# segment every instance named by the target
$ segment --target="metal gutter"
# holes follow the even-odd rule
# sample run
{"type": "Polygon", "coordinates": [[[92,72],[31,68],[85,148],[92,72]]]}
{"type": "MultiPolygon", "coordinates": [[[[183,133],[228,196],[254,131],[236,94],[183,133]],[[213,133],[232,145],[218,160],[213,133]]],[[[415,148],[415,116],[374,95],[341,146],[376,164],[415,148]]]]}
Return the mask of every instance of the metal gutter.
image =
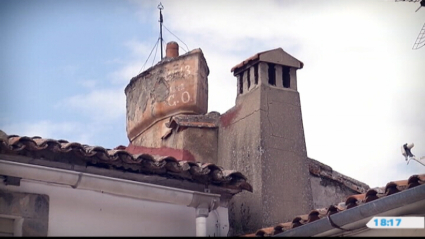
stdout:
{"type": "Polygon", "coordinates": [[[100,192],[114,195],[134,198],[139,199],[185,206],[196,208],[196,236],[206,236],[207,232],[206,223],[206,219],[211,211],[216,209],[220,202],[220,194],[205,193],[145,183],[128,180],[109,177],[92,174],[35,165],[0,160],[0,175],[20,178],[26,180],[42,182],[58,186],[69,186],[75,189],[80,189],[100,192]]]}
{"type": "Polygon", "coordinates": [[[123,196],[172,204],[190,206],[196,206],[202,203],[207,203],[212,209],[216,209],[220,200],[220,194],[205,193],[145,183],[122,179],[103,176],[87,173],[78,172],[35,165],[0,160],[0,175],[12,176],[30,180],[41,181],[48,183],[59,185],[67,185],[73,188],[83,189],[123,196]]]}
{"type": "MultiPolygon", "coordinates": [[[[380,214],[385,214],[392,210],[403,207],[411,207],[421,205],[425,205],[425,185],[421,185],[378,199],[346,210],[330,216],[332,221],[341,228],[349,229],[365,227],[365,225],[373,216],[377,216],[380,214]]],[[[292,229],[275,235],[272,237],[301,237],[324,236],[331,236],[342,231],[332,226],[328,218],[326,217],[313,222],[292,229]]],[[[391,215],[395,217],[400,215],[391,215]]]]}

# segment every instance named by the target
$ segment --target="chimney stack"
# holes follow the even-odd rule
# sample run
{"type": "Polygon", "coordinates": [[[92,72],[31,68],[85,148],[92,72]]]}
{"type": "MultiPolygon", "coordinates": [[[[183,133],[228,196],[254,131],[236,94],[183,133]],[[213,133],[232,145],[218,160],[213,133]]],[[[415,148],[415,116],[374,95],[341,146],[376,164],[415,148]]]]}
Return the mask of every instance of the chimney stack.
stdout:
{"type": "MultiPolygon", "coordinates": [[[[201,49],[195,49],[179,57],[178,51],[179,47],[176,42],[168,42],[166,48],[166,60],[162,61],[131,79],[125,90],[127,101],[127,135],[132,145],[155,148],[165,147],[164,137],[170,129],[164,125],[169,122],[171,117],[178,115],[202,115],[207,113],[208,105],[208,78],[209,70],[205,59],[201,49]]],[[[167,145],[167,147],[174,148],[178,146],[172,145],[167,145]]]]}
{"type": "Polygon", "coordinates": [[[229,110],[221,116],[218,136],[218,165],[225,168],[230,168],[241,172],[251,180],[253,187],[253,193],[242,193],[235,195],[229,208],[230,235],[241,235],[255,232],[254,229],[273,226],[278,222],[292,220],[293,215],[300,215],[312,209],[313,205],[313,200],[303,125],[300,98],[297,88],[296,70],[303,68],[303,63],[281,49],[281,48],[261,52],[243,61],[231,70],[237,78],[238,89],[235,107],[229,110]]]}
{"type": "Polygon", "coordinates": [[[166,46],[166,58],[174,58],[179,56],[179,46],[177,42],[171,41],[172,42],[168,42],[166,46]]]}

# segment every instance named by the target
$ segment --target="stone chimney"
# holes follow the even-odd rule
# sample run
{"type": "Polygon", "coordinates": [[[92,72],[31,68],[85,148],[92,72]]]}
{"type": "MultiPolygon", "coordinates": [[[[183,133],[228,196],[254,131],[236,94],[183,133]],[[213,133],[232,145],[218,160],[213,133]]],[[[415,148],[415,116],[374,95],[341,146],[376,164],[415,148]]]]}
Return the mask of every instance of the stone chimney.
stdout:
{"type": "Polygon", "coordinates": [[[241,193],[232,198],[229,210],[229,219],[231,227],[230,235],[240,235],[255,232],[256,229],[270,226],[293,219],[294,215],[304,214],[313,208],[312,195],[301,111],[300,98],[297,88],[296,70],[303,68],[303,64],[280,48],[258,53],[230,69],[237,78],[237,91],[236,105],[220,117],[218,145],[218,164],[225,168],[229,168],[242,172],[250,181],[253,186],[253,193],[241,193]]]}
{"type": "Polygon", "coordinates": [[[130,82],[125,89],[127,114],[127,135],[130,141],[130,145],[126,148],[133,153],[147,153],[168,156],[173,156],[177,159],[186,160],[194,160],[194,153],[187,150],[186,143],[188,136],[180,131],[184,128],[178,128],[178,123],[182,120],[173,120],[175,117],[189,115],[203,115],[207,113],[208,107],[208,80],[209,70],[205,59],[201,49],[196,49],[179,56],[179,45],[175,42],[168,42],[166,49],[166,56],[163,60],[147,70],[132,78],[130,82]]]}

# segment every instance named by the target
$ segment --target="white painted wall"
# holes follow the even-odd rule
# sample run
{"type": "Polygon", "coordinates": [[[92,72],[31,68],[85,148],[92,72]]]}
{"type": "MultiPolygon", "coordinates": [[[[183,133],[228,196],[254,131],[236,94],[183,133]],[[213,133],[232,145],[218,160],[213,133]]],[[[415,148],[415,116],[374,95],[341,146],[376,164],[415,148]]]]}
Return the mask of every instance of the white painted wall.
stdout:
{"type": "MultiPolygon", "coordinates": [[[[22,192],[42,194],[46,194],[50,196],[49,209],[49,223],[48,236],[195,236],[196,229],[195,218],[195,208],[190,207],[150,201],[112,195],[104,193],[39,182],[31,181],[22,179],[20,186],[6,186],[0,183],[0,189],[18,192],[22,192]]],[[[228,209],[220,207],[210,213],[207,219],[207,235],[212,236],[227,236],[229,228],[228,221],[228,209]]]]}

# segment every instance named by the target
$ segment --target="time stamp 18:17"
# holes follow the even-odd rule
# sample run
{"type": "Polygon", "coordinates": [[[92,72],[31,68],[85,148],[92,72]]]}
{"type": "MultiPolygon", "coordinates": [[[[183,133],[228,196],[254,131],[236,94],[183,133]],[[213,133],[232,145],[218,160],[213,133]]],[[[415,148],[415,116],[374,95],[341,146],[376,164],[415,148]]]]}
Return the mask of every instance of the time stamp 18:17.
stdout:
{"type": "Polygon", "coordinates": [[[382,229],[386,228],[390,229],[391,228],[395,229],[400,228],[421,229],[425,228],[425,222],[424,217],[415,216],[412,216],[408,217],[374,217],[365,225],[370,228],[382,229]]]}

